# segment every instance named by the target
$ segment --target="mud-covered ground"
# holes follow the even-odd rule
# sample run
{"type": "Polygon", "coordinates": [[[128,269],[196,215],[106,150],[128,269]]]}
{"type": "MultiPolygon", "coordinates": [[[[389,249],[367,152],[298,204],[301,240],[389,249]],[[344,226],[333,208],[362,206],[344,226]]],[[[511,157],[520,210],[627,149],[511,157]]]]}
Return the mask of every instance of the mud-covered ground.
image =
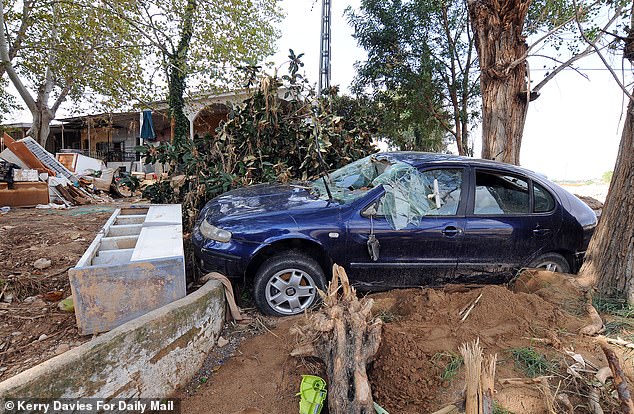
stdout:
{"type": "MultiPolygon", "coordinates": [[[[499,405],[513,413],[549,413],[548,402],[556,412],[586,413],[590,383],[597,383],[593,376],[597,369],[607,365],[596,339],[578,334],[580,329],[590,323],[586,310],[587,300],[583,289],[579,290],[574,279],[543,271],[539,276],[526,276],[511,286],[489,286],[470,289],[463,286],[448,286],[442,289],[419,289],[397,290],[371,295],[375,302],[373,313],[384,320],[380,349],[368,370],[375,401],[391,413],[429,413],[461,400],[465,382],[464,366],[458,364],[453,375],[449,366],[459,353],[459,345],[478,339],[485,354],[497,354],[495,398],[499,405]],[[519,363],[515,355],[532,350],[543,358],[537,380],[531,380],[526,365],[519,363]],[[480,299],[463,322],[458,314],[481,295],[480,299]],[[575,353],[583,358],[584,367],[576,366],[575,353]]],[[[290,357],[290,352],[296,344],[296,338],[289,332],[292,325],[301,323],[304,315],[292,318],[268,319],[269,330],[260,329],[260,334],[233,338],[231,332],[223,333],[230,341],[222,358],[212,358],[190,385],[177,394],[183,401],[183,413],[207,413],[213,407],[213,412],[232,413],[284,413],[297,412],[298,400],[297,394],[302,374],[324,375],[324,366],[314,359],[290,357]]],[[[609,396],[614,387],[609,383],[601,391],[603,409],[607,412],[620,412],[615,399],[609,396]]],[[[616,348],[630,376],[634,370],[634,366],[627,354],[616,348]]]]}
{"type": "Polygon", "coordinates": [[[74,314],[57,309],[59,301],[71,295],[67,272],[68,268],[74,266],[114,209],[114,205],[94,205],[65,210],[12,209],[6,214],[0,215],[0,299],[0,381],[23,371],[58,354],[77,346],[91,338],[78,335],[74,314]],[[42,269],[35,268],[34,263],[39,259],[51,260],[50,266],[42,269]]]}

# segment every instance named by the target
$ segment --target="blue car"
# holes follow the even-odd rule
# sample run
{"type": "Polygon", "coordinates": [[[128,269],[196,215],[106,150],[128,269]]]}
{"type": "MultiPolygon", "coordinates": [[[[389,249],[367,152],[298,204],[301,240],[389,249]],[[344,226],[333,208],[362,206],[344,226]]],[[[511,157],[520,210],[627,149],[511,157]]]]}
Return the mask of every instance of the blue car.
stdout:
{"type": "Polygon", "coordinates": [[[269,315],[292,315],[302,312],[319,300],[317,289],[323,289],[329,279],[333,262],[343,265],[356,288],[363,290],[383,290],[388,288],[478,282],[500,282],[510,279],[522,267],[538,267],[560,272],[572,273],[578,270],[597,222],[596,214],[575,196],[537,173],[512,165],[451,155],[409,152],[391,152],[371,155],[341,168],[307,185],[257,185],[230,191],[208,202],[200,213],[192,237],[198,264],[204,272],[217,271],[231,277],[239,277],[252,282],[256,304],[260,310],[269,315]]]}

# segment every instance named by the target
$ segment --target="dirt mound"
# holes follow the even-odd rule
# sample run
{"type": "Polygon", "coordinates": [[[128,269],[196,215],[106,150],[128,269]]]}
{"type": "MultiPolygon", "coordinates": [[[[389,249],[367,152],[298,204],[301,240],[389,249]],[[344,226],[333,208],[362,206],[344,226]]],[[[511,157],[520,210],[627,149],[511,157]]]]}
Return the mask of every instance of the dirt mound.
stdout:
{"type": "Polygon", "coordinates": [[[499,353],[501,362],[498,372],[501,376],[514,376],[512,363],[504,363],[506,349],[531,345],[531,338],[545,339],[552,343],[560,343],[558,331],[576,332],[588,322],[564,311],[557,306],[534,294],[515,293],[502,286],[489,286],[466,292],[448,293],[443,290],[432,289],[396,291],[376,295],[380,315],[389,315],[395,321],[384,326],[381,346],[370,373],[374,393],[380,404],[389,411],[408,413],[429,412],[440,404],[459,400],[462,387],[452,387],[439,376],[439,354],[457,354],[460,344],[479,338],[485,353],[499,353]],[[459,313],[470,306],[479,297],[481,297],[463,322],[459,313]],[[385,297],[390,297],[391,306],[386,306],[385,297]]]}
{"type": "MultiPolygon", "coordinates": [[[[454,377],[445,375],[450,361],[458,355],[458,346],[479,337],[485,354],[498,353],[495,399],[507,409],[517,414],[547,413],[544,393],[536,383],[526,385],[501,383],[504,378],[526,378],[527,374],[512,357],[514,350],[530,348],[546,357],[554,373],[549,385],[551,389],[566,392],[575,407],[587,403],[587,390],[575,388],[574,379],[564,373],[571,359],[564,350],[574,350],[598,367],[605,366],[605,361],[594,339],[577,335],[579,329],[589,323],[584,306],[586,300],[575,279],[546,272],[533,272],[522,276],[514,286],[515,292],[503,286],[489,286],[471,289],[463,286],[448,286],[443,289],[420,289],[398,290],[370,295],[376,301],[373,310],[384,322],[380,348],[368,371],[375,401],[391,413],[415,413],[432,412],[461,399],[464,385],[464,368],[457,364],[454,377]],[[462,316],[476,301],[480,297],[464,321],[462,316]]],[[[288,355],[296,340],[289,332],[289,328],[300,320],[283,318],[272,322],[276,327],[257,336],[245,340],[232,358],[227,358],[204,373],[205,382],[197,383],[190,392],[181,392],[183,413],[207,413],[212,406],[214,412],[231,412],[252,408],[272,413],[296,412],[298,401],[296,395],[302,374],[324,375],[323,365],[314,360],[293,358],[288,355]]]]}

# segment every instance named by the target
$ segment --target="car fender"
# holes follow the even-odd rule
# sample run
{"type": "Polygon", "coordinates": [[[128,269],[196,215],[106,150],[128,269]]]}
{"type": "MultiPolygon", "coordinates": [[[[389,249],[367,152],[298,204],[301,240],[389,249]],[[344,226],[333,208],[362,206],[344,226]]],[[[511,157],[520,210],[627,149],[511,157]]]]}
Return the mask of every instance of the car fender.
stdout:
{"type": "Polygon", "coordinates": [[[249,257],[245,272],[247,276],[253,276],[261,264],[267,259],[278,252],[286,250],[298,250],[304,252],[318,261],[327,276],[330,274],[330,268],[332,264],[332,259],[328,253],[327,248],[319,241],[304,234],[298,232],[296,233],[291,233],[275,236],[269,238],[255,249],[249,257]]]}

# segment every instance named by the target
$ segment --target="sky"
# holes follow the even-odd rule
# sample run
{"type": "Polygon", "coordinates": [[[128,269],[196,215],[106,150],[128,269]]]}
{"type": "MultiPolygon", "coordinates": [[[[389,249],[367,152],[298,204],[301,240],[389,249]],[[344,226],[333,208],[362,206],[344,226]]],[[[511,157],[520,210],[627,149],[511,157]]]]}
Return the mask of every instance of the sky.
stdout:
{"type": "MultiPolygon", "coordinates": [[[[529,106],[520,158],[522,166],[546,175],[552,179],[563,180],[581,180],[601,177],[603,173],[613,169],[618,149],[622,122],[623,94],[597,57],[589,57],[579,62],[579,68],[598,69],[586,71],[589,81],[570,69],[559,74],[542,89],[540,97],[529,106]]],[[[282,6],[287,13],[282,28],[282,36],[278,43],[278,53],[273,57],[278,66],[286,60],[288,49],[292,48],[297,53],[306,53],[303,58],[304,68],[309,80],[316,82],[318,78],[321,0],[282,0],[282,6]]],[[[366,55],[363,49],[358,47],[352,35],[353,31],[343,15],[346,7],[358,8],[360,2],[356,0],[350,1],[332,0],[332,85],[340,85],[342,91],[346,91],[355,74],[354,63],[365,59],[366,55]]],[[[480,151],[479,128],[474,131],[477,156],[480,151]]],[[[538,69],[530,75],[538,82],[545,74],[538,69]]],[[[533,61],[530,67],[541,68],[543,62],[533,61]]],[[[620,62],[612,62],[612,66],[620,68],[620,62]]]]}
{"type": "MultiPolygon", "coordinates": [[[[559,74],[542,89],[540,98],[530,104],[525,128],[520,159],[521,165],[557,180],[581,180],[599,178],[605,172],[613,169],[619,145],[622,122],[623,94],[597,57],[590,57],[579,62],[579,67],[592,70],[586,71],[589,81],[570,69],[559,74]]],[[[282,0],[281,5],[286,14],[280,28],[281,36],[278,42],[278,51],[271,59],[283,74],[289,49],[293,49],[297,54],[303,53],[304,71],[309,80],[316,83],[318,78],[321,16],[321,0],[282,0]]],[[[354,63],[364,60],[366,55],[363,49],[357,46],[352,29],[344,16],[345,7],[359,8],[360,0],[332,0],[332,74],[331,85],[339,85],[342,92],[346,92],[355,75],[354,63]]],[[[9,117],[14,121],[28,121],[31,116],[24,110],[9,117]]],[[[476,157],[480,152],[480,128],[473,130],[476,157]]],[[[538,82],[545,73],[538,69],[530,75],[538,82]]],[[[532,68],[540,68],[543,62],[530,61],[532,68]]],[[[611,63],[613,67],[620,67],[620,61],[611,63]]]]}

